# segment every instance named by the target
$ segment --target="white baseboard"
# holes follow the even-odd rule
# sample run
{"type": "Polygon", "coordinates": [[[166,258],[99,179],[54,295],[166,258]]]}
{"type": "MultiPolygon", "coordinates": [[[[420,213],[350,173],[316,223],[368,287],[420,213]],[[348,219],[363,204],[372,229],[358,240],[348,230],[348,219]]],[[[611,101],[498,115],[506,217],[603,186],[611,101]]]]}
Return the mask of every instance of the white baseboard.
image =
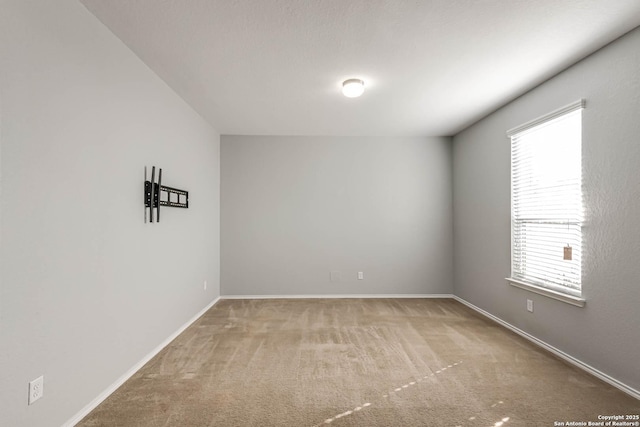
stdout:
{"type": "Polygon", "coordinates": [[[453,294],[311,294],[309,295],[224,295],[219,298],[223,299],[227,299],[231,300],[236,299],[345,299],[366,298],[368,299],[375,298],[379,299],[384,298],[454,298],[453,294]]]}
{"type": "Polygon", "coordinates": [[[63,427],[73,427],[115,391],[164,348],[187,328],[199,318],[208,310],[220,300],[219,296],[184,324],[142,359],[133,366],[105,390],[70,419],[61,426],[63,427]]]}
{"type": "Polygon", "coordinates": [[[547,343],[524,331],[497,317],[457,296],[453,295],[454,299],[486,317],[490,319],[521,336],[536,345],[548,351],[569,363],[581,369],[637,399],[640,399],[640,391],[633,388],[608,375],[547,343]]]}

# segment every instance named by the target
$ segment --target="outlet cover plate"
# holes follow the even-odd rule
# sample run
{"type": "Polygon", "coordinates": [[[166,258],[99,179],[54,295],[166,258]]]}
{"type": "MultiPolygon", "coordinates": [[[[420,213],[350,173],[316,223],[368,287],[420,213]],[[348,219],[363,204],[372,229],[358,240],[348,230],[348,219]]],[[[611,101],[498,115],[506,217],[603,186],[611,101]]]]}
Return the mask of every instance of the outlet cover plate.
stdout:
{"type": "Polygon", "coordinates": [[[34,380],[29,383],[29,393],[28,404],[30,405],[42,397],[44,392],[44,377],[40,376],[34,380]]]}

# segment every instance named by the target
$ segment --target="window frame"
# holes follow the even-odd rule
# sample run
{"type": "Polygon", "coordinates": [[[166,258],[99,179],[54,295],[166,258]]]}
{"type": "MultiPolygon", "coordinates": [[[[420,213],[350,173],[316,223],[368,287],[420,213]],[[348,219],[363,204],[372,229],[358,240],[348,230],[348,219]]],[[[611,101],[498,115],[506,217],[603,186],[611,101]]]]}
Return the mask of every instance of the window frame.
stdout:
{"type": "MultiPolygon", "coordinates": [[[[549,287],[517,278],[513,277],[514,241],[514,233],[513,206],[514,202],[513,181],[513,165],[511,163],[510,172],[510,216],[511,222],[510,227],[511,231],[510,252],[510,276],[506,278],[510,285],[523,289],[573,305],[580,307],[584,307],[586,301],[584,298],[584,293],[582,289],[582,280],[580,280],[581,289],[578,296],[558,290],[556,286],[550,285],[549,287]]],[[[567,114],[584,109],[586,105],[584,98],[579,100],[511,129],[507,131],[507,135],[510,145],[511,158],[510,162],[513,162],[513,146],[512,137],[561,117],[567,114]]],[[[580,162],[582,165],[582,158],[580,162]]]]}

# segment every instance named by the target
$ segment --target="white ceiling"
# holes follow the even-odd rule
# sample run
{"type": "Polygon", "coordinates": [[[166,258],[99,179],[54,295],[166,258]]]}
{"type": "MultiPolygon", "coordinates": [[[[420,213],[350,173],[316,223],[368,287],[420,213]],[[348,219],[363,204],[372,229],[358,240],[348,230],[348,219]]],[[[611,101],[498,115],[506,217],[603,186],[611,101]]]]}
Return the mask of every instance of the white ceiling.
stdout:
{"type": "Polygon", "coordinates": [[[81,0],[86,7],[222,134],[269,135],[452,135],[640,24],[640,0],[187,0],[81,0]],[[349,99],[340,94],[340,82],[353,77],[365,79],[367,89],[361,98],[349,99]]]}

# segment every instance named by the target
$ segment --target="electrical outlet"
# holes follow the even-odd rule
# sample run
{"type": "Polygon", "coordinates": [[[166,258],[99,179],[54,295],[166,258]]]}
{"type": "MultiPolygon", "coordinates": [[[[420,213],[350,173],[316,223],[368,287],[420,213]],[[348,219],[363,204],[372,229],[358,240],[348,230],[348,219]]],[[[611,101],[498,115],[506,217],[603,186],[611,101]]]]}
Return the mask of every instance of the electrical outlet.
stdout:
{"type": "Polygon", "coordinates": [[[533,301],[529,299],[527,299],[527,309],[529,312],[533,312],[534,310],[533,305],[533,301]]]}
{"type": "Polygon", "coordinates": [[[42,397],[44,392],[44,378],[45,377],[41,376],[34,380],[29,383],[29,391],[28,404],[30,405],[42,397]]]}
{"type": "Polygon", "coordinates": [[[204,290],[208,289],[207,288],[207,282],[205,279],[204,284],[204,290]]]}
{"type": "Polygon", "coordinates": [[[364,273],[362,272],[358,272],[358,280],[363,280],[364,278],[364,273]]]}

